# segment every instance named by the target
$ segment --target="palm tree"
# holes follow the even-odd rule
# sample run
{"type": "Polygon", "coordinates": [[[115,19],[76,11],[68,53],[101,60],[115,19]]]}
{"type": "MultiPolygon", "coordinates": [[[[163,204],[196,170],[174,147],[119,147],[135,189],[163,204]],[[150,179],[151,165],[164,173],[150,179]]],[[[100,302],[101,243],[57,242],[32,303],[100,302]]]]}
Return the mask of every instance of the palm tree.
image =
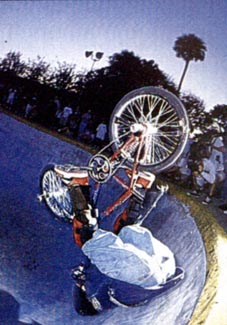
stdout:
{"type": "Polygon", "coordinates": [[[187,35],[183,35],[177,38],[176,40],[173,48],[176,52],[176,56],[185,60],[185,64],[184,68],[178,87],[178,91],[179,93],[186,73],[189,65],[190,61],[199,61],[197,60],[203,61],[205,57],[205,53],[207,49],[205,44],[200,38],[193,34],[189,34],[187,35]]]}

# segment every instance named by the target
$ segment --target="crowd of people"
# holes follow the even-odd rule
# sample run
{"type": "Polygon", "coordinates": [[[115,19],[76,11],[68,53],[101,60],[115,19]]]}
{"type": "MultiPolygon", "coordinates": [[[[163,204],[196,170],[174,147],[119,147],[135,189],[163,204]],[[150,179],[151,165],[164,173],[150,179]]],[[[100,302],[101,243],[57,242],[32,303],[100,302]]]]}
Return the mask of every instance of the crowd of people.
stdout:
{"type": "Polygon", "coordinates": [[[75,110],[67,104],[63,109],[59,107],[56,112],[57,126],[58,127],[57,132],[60,133],[64,133],[82,142],[95,146],[96,148],[100,148],[106,143],[107,139],[107,125],[103,119],[100,123],[95,123],[93,116],[90,110],[81,114],[78,106],[75,110]]]}
{"type": "MultiPolygon", "coordinates": [[[[192,188],[187,194],[191,196],[198,197],[206,195],[202,202],[205,206],[212,202],[213,197],[226,199],[227,175],[227,144],[226,133],[217,123],[208,130],[206,134],[197,136],[191,134],[189,138],[183,153],[172,169],[168,171],[168,176],[170,177],[179,184],[183,185],[187,188],[192,188]]],[[[227,209],[223,212],[227,213],[227,209]]]]}
{"type": "Polygon", "coordinates": [[[81,110],[77,103],[73,103],[73,100],[65,99],[60,99],[59,96],[49,96],[47,100],[40,100],[39,95],[34,92],[32,95],[27,95],[20,89],[15,89],[14,87],[4,88],[2,84],[2,93],[0,97],[0,103],[2,107],[28,120],[40,123],[60,133],[84,143],[94,146],[96,148],[101,148],[106,143],[108,134],[108,128],[105,119],[99,120],[89,109],[85,112],[81,110]]]}

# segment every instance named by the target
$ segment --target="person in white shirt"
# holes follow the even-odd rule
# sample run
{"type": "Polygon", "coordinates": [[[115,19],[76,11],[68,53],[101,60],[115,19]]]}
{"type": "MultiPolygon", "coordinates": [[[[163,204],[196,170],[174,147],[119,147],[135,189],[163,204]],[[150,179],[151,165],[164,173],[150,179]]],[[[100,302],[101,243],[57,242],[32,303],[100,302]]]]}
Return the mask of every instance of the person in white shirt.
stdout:
{"type": "Polygon", "coordinates": [[[211,146],[211,152],[210,159],[215,165],[217,171],[223,171],[224,169],[224,158],[223,154],[225,149],[222,137],[220,136],[216,136],[212,139],[211,146]]]}
{"type": "Polygon", "coordinates": [[[72,108],[68,106],[65,106],[63,110],[62,117],[64,119],[64,123],[65,127],[68,121],[69,117],[73,112],[72,108]]]}
{"type": "Polygon", "coordinates": [[[96,130],[95,141],[97,145],[102,145],[103,141],[104,142],[107,132],[107,126],[104,122],[103,120],[97,127],[96,130]]]}
{"type": "Polygon", "coordinates": [[[103,122],[99,124],[96,130],[97,131],[96,136],[96,138],[101,139],[103,142],[104,140],[107,132],[107,128],[106,124],[104,124],[103,122]]]}
{"type": "Polygon", "coordinates": [[[59,109],[56,113],[57,115],[55,116],[59,119],[59,123],[61,127],[61,128],[58,129],[59,134],[60,133],[67,130],[68,128],[69,117],[73,114],[73,109],[69,106],[65,106],[62,111],[62,113],[59,109]]]}
{"type": "Polygon", "coordinates": [[[193,172],[193,182],[195,190],[190,193],[190,194],[195,196],[199,196],[199,192],[203,190],[205,185],[208,184],[209,186],[209,191],[207,197],[203,200],[202,204],[208,204],[210,203],[212,199],[211,199],[214,194],[217,185],[224,180],[225,176],[225,175],[222,170],[221,163],[220,166],[220,170],[217,170],[217,166],[213,160],[214,159],[208,158],[204,158],[198,163],[198,167],[197,170],[193,172]]]}

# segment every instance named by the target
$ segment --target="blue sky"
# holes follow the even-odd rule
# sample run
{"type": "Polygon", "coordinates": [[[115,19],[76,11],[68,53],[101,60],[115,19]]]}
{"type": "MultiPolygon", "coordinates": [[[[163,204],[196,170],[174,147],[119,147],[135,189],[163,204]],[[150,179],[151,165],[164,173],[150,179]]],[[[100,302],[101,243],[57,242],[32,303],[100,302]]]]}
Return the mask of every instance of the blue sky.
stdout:
{"type": "Polygon", "coordinates": [[[20,51],[23,55],[23,59],[36,59],[38,54],[47,61],[53,64],[58,61],[72,63],[76,63],[78,71],[91,68],[91,59],[86,59],[84,54],[86,50],[103,51],[104,55],[103,59],[96,64],[96,68],[107,65],[109,56],[126,49],[145,59],[153,59],[163,71],[167,73],[177,84],[183,69],[184,61],[176,57],[173,48],[176,38],[184,34],[194,33],[204,41],[207,47],[207,53],[204,61],[191,63],[183,85],[182,91],[193,93],[205,101],[207,109],[211,109],[215,104],[227,104],[227,78],[226,74],[227,68],[227,1],[223,0],[214,1],[208,0],[165,0],[161,1],[153,0],[96,0],[50,1],[0,1],[0,58],[10,50],[20,51]]]}

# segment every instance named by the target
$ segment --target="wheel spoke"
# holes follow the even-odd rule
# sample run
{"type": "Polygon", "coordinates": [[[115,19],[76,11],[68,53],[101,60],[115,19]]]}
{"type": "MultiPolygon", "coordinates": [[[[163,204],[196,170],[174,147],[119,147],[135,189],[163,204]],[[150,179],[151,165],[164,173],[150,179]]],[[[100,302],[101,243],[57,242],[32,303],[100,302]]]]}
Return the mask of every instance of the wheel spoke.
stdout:
{"type": "Polygon", "coordinates": [[[162,99],[160,97],[156,97],[151,95],[152,96],[148,96],[147,101],[148,99],[148,107],[149,111],[147,115],[147,120],[149,121],[151,116],[152,119],[152,113],[157,106],[160,102],[162,99]]]}
{"type": "MultiPolygon", "coordinates": [[[[134,101],[135,108],[138,110],[136,111],[140,114],[140,118],[141,116],[145,121],[145,116],[143,112],[144,107],[145,99],[146,98],[142,97],[137,99],[134,101]]],[[[138,123],[138,120],[137,121],[138,123]]]]}
{"type": "Polygon", "coordinates": [[[132,104],[129,104],[127,108],[127,109],[131,114],[134,120],[134,122],[138,122],[138,120],[134,112],[134,109],[132,104]]]}

